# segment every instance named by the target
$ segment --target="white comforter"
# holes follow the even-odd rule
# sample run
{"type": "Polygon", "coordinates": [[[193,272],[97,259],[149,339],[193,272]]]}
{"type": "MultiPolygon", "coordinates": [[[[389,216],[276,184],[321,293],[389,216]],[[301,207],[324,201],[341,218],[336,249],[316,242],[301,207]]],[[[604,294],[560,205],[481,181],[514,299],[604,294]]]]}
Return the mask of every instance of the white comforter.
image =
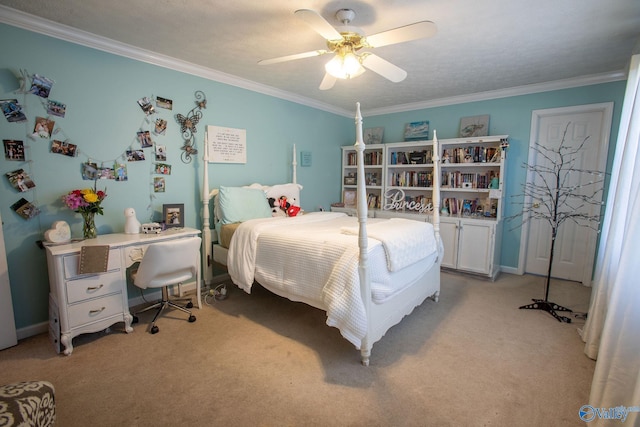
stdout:
{"type": "MultiPolygon", "coordinates": [[[[327,324],[338,328],[343,336],[358,348],[367,332],[367,321],[359,285],[358,264],[359,252],[357,235],[349,231],[357,228],[357,219],[341,213],[322,212],[303,215],[291,218],[270,218],[249,220],[239,226],[231,239],[227,261],[228,271],[233,282],[249,294],[254,280],[282,296],[294,301],[300,301],[327,310],[327,324]]],[[[386,266],[393,260],[394,268],[402,264],[402,256],[393,252],[398,248],[384,229],[384,224],[394,224],[394,220],[368,219],[368,226],[384,243],[370,235],[368,241],[368,262],[373,301],[380,304],[430,268],[437,257],[437,248],[431,224],[414,221],[396,223],[403,235],[410,233],[419,238],[405,239],[400,250],[405,254],[426,254],[428,260],[418,264],[398,281],[399,273],[395,273],[386,266]]]]}

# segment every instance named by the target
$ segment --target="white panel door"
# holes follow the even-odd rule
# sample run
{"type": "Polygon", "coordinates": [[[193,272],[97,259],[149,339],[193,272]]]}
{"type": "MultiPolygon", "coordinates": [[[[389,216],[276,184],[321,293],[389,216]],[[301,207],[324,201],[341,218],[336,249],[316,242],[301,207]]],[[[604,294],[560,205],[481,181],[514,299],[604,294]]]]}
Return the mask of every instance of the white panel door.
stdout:
{"type": "MultiPolygon", "coordinates": [[[[5,246],[2,226],[0,225],[0,350],[17,345],[17,338],[12,301],[5,246]]],[[[3,223],[0,216],[0,224],[3,223]]]]}
{"type": "MultiPolygon", "coordinates": [[[[537,142],[546,147],[559,147],[565,130],[569,125],[564,144],[569,147],[576,147],[589,137],[582,150],[575,156],[576,162],[572,168],[595,171],[604,171],[606,167],[606,160],[611,121],[612,103],[534,111],[532,123],[531,142],[537,142]]],[[[567,220],[560,225],[554,251],[552,277],[586,283],[590,283],[596,247],[597,233],[593,228],[567,220]]],[[[551,242],[551,227],[546,220],[529,220],[527,230],[525,272],[546,276],[548,272],[551,242]]],[[[560,186],[566,188],[583,184],[595,178],[591,175],[577,172],[569,175],[570,182],[566,182],[560,186]]],[[[529,153],[529,165],[535,165],[539,168],[553,166],[548,159],[532,148],[529,153]]],[[[601,209],[598,205],[587,203],[583,205],[582,212],[589,215],[597,215],[601,209]]],[[[540,177],[530,173],[527,179],[542,185],[540,177]]],[[[591,195],[593,191],[593,187],[587,189],[585,194],[591,195]]],[[[592,227],[598,224],[592,223],[592,227]]]]}

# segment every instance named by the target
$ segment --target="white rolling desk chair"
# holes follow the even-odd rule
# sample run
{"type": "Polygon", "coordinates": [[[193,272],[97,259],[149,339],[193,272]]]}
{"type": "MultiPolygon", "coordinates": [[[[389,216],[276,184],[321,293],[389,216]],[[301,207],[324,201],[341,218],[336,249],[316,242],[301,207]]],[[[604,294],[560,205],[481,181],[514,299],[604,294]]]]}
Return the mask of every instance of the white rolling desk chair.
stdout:
{"type": "MultiPolygon", "coordinates": [[[[189,314],[188,322],[195,322],[196,318],[189,309],[194,306],[190,301],[186,307],[177,304],[169,299],[168,286],[179,285],[195,278],[198,287],[200,283],[200,254],[201,238],[197,236],[178,240],[156,243],[146,249],[137,270],[131,273],[134,285],[142,289],[153,288],[162,288],[162,300],[140,311],[135,315],[149,310],[158,309],[150,326],[150,331],[153,335],[160,330],[156,325],[156,321],[164,310],[169,307],[175,308],[189,314]]],[[[134,315],[134,323],[138,320],[134,315]]]]}

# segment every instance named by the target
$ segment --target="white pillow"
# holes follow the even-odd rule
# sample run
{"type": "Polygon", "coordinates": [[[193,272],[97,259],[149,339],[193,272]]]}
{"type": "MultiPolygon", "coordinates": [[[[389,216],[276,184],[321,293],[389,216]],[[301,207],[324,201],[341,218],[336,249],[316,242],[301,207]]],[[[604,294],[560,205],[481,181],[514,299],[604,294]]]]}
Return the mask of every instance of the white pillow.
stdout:
{"type": "Polygon", "coordinates": [[[271,198],[278,199],[282,196],[286,197],[288,202],[292,205],[300,207],[300,191],[303,187],[299,184],[289,183],[287,184],[279,184],[268,187],[265,188],[266,198],[271,198]]]}

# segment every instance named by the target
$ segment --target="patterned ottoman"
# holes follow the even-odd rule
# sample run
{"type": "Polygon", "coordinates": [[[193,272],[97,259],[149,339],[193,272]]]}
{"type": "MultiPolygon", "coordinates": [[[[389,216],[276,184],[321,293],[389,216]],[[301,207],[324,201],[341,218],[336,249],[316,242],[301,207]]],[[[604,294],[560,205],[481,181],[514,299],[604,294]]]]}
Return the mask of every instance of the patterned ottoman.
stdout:
{"type": "Polygon", "coordinates": [[[51,383],[44,381],[27,381],[0,386],[0,426],[4,427],[15,426],[53,426],[55,422],[55,407],[54,388],[51,383]]]}

